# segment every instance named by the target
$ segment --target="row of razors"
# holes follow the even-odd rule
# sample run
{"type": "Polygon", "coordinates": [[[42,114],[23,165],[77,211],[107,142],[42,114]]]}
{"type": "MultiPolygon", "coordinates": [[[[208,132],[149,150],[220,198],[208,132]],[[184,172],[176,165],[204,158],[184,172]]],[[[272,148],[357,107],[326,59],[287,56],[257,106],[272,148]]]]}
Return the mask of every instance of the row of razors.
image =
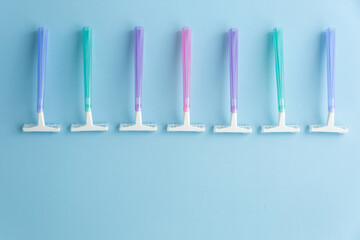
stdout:
{"type": "MultiPolygon", "coordinates": [[[[251,133],[253,129],[249,126],[237,124],[238,92],[238,29],[232,28],[228,32],[229,48],[230,80],[230,95],[231,117],[230,125],[218,125],[214,126],[214,132],[219,133],[251,133]]],[[[295,125],[286,125],[285,120],[284,72],[283,47],[283,33],[281,29],[275,28],[273,31],[273,37],[275,57],[276,80],[279,116],[277,125],[266,125],[262,126],[262,133],[292,133],[299,132],[300,128],[295,125]]],[[[183,75],[183,106],[184,116],[182,124],[169,124],[166,131],[173,132],[205,132],[205,126],[201,124],[191,124],[190,119],[190,82],[191,78],[190,74],[191,68],[191,28],[182,28],[182,53],[183,75]]],[[[84,76],[85,104],[85,113],[86,119],[85,124],[71,124],[71,132],[94,131],[108,131],[108,124],[94,124],[92,117],[91,95],[92,73],[92,29],[89,27],[83,27],[83,54],[84,76]]],[[[38,31],[38,50],[37,111],[38,123],[35,125],[23,125],[23,132],[60,132],[60,126],[56,125],[46,125],[44,118],[44,92],[48,30],[41,27],[38,31]]],[[[131,124],[120,124],[119,131],[157,131],[157,124],[146,124],[142,122],[141,107],[142,98],[143,58],[144,32],[143,27],[135,27],[135,123],[131,124]]],[[[343,133],[348,133],[348,128],[344,126],[334,126],[334,112],[335,108],[334,101],[334,85],[335,33],[335,29],[327,29],[326,34],[327,74],[328,102],[328,117],[327,124],[323,126],[317,125],[310,126],[310,132],[343,133]]]]}

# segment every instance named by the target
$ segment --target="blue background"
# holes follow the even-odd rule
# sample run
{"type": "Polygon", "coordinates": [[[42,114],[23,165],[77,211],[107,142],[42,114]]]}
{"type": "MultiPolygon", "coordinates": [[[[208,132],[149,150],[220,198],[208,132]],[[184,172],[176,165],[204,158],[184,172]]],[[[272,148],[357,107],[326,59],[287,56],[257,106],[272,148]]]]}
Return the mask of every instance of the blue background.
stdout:
{"type": "Polygon", "coordinates": [[[360,120],[360,32],[360,2],[356,0],[305,0],[301,1],[271,0],[241,1],[237,0],[213,1],[172,0],[104,1],[69,0],[59,1],[5,1],[1,3],[0,78],[0,240],[47,240],[184,239],[274,239],[278,240],[299,239],[360,239],[360,120]],[[285,77],[287,122],[301,125],[301,133],[293,135],[261,135],[259,125],[277,122],[277,109],[273,50],[271,29],[282,26],[284,33],[285,77]],[[212,133],[213,124],[226,124],[230,121],[227,30],[231,27],[239,27],[239,122],[252,124],[255,133],[248,135],[216,135],[212,133]],[[181,29],[184,25],[192,27],[192,122],[206,123],[207,131],[203,134],[178,134],[165,132],[166,123],[182,122],[181,29]],[[337,31],[336,56],[336,123],[349,125],[350,133],[344,136],[308,134],[308,124],[325,123],[327,115],[325,38],[324,32],[327,27],[335,27],[337,31]],[[111,130],[105,133],[69,133],[69,124],[84,122],[82,54],[81,28],[86,25],[93,26],[93,112],[95,121],[108,121],[111,130]],[[60,134],[25,134],[21,132],[22,124],[36,122],[36,93],[37,29],[40,25],[49,29],[45,114],[46,121],[63,125],[60,134]],[[159,129],[158,133],[121,133],[117,131],[119,122],[134,122],[134,57],[133,30],[138,24],[145,28],[144,78],[143,85],[143,119],[147,122],[157,122],[159,129]]]}

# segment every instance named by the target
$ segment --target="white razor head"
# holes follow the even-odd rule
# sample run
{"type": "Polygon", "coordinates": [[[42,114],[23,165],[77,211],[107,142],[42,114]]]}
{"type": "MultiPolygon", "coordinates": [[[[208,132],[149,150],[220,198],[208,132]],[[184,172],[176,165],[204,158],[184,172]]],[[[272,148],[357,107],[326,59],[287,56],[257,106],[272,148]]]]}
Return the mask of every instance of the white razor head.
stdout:
{"type": "Polygon", "coordinates": [[[334,133],[345,134],[349,132],[349,130],[347,126],[334,126],[324,125],[311,125],[310,128],[310,132],[319,133],[334,133]]]}
{"type": "Polygon", "coordinates": [[[157,125],[152,123],[144,124],[131,124],[125,123],[127,124],[120,124],[119,131],[157,131],[157,125]]]}
{"type": "Polygon", "coordinates": [[[60,132],[60,125],[55,124],[43,125],[25,124],[22,128],[23,132],[60,132]]]}
{"type": "Polygon", "coordinates": [[[71,132],[76,132],[93,131],[107,131],[108,129],[108,125],[105,123],[102,123],[98,124],[72,124],[71,127],[71,132]]]}
{"type": "Polygon", "coordinates": [[[205,132],[205,125],[201,124],[168,124],[167,129],[167,131],[172,132],[205,132]]]}
{"type": "Polygon", "coordinates": [[[240,126],[222,125],[215,125],[214,128],[214,132],[217,133],[252,133],[252,129],[251,126],[245,125],[240,126]]]}
{"type": "Polygon", "coordinates": [[[263,125],[261,129],[261,132],[264,133],[295,133],[300,132],[300,127],[296,125],[263,125]]]}

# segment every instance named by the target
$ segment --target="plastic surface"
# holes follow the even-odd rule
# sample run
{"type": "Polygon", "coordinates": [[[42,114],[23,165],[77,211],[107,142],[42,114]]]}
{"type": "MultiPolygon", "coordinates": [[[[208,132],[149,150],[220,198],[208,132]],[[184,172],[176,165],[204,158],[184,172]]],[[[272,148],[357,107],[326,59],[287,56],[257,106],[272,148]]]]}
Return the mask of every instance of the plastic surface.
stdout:
{"type": "Polygon", "coordinates": [[[22,128],[23,132],[60,132],[60,125],[56,124],[45,124],[44,113],[45,112],[38,112],[37,115],[38,120],[37,124],[24,124],[22,128]]]}
{"type": "Polygon", "coordinates": [[[277,87],[278,107],[279,112],[284,112],[285,110],[285,101],[284,96],[285,98],[284,83],[284,72],[283,51],[283,33],[282,29],[275,28],[273,31],[273,38],[275,57],[276,80],[277,87]]]}
{"type": "Polygon", "coordinates": [[[157,125],[153,123],[143,123],[142,120],[141,106],[142,98],[142,89],[143,67],[143,57],[144,35],[144,29],[141,27],[136,27],[134,31],[135,51],[135,123],[126,123],[120,124],[119,131],[157,131],[157,125]]]}
{"type": "Polygon", "coordinates": [[[251,126],[247,125],[238,126],[237,123],[237,113],[233,113],[232,111],[231,116],[231,118],[230,125],[215,125],[214,128],[214,132],[217,133],[251,133],[252,131],[252,130],[251,126]]]}
{"type": "Polygon", "coordinates": [[[135,111],[135,123],[131,123],[131,124],[128,123],[120,124],[119,131],[157,131],[157,125],[153,123],[146,123],[146,124],[142,122],[142,115],[141,111],[135,111]]]}
{"type": "Polygon", "coordinates": [[[37,111],[38,113],[43,112],[44,104],[44,98],[45,82],[46,68],[47,46],[48,34],[48,30],[44,28],[39,28],[38,31],[38,53],[37,82],[37,111]]]}
{"type": "Polygon", "coordinates": [[[100,123],[94,124],[93,121],[91,109],[92,109],[91,102],[92,78],[92,28],[88,27],[84,27],[82,33],[83,31],[83,56],[84,76],[85,106],[85,110],[86,124],[72,124],[70,128],[72,132],[95,131],[107,131],[109,126],[105,123],[100,123]]]}
{"type": "Polygon", "coordinates": [[[44,96],[45,86],[46,64],[47,50],[48,30],[45,28],[38,28],[38,54],[37,77],[37,124],[25,124],[22,128],[23,132],[60,132],[60,125],[55,124],[51,124],[45,125],[44,112],[44,96]]]}
{"type": "Polygon", "coordinates": [[[37,69],[38,73],[37,78],[37,120],[38,118],[37,124],[25,124],[22,128],[23,132],[60,132],[60,125],[55,124],[51,124],[45,125],[44,110],[44,101],[45,85],[46,63],[47,44],[48,36],[48,30],[45,28],[38,28],[38,64],[37,69]]]}
{"type": "Polygon", "coordinates": [[[84,76],[85,106],[85,110],[86,112],[91,111],[92,106],[91,105],[92,75],[92,28],[90,27],[84,27],[83,30],[83,58],[84,76]]]}
{"type": "Polygon", "coordinates": [[[182,30],[182,53],[183,73],[183,108],[184,112],[186,112],[190,111],[190,93],[191,73],[191,28],[185,26],[182,30]]]}
{"type": "Polygon", "coordinates": [[[237,112],[238,90],[238,29],[233,28],[231,29],[230,29],[228,34],[229,48],[229,56],[230,78],[230,102],[231,110],[232,114],[237,112]]]}
{"type": "Polygon", "coordinates": [[[334,121],[334,116],[335,112],[334,111],[330,111],[329,110],[328,115],[327,125],[314,125],[310,126],[309,130],[310,132],[319,133],[335,133],[344,134],[349,132],[349,130],[347,126],[335,126],[334,121]]]}
{"type": "Polygon", "coordinates": [[[300,132],[300,127],[297,125],[286,125],[285,122],[285,112],[281,112],[281,111],[279,112],[278,125],[263,125],[261,128],[261,132],[264,133],[295,133],[300,132]]]}
{"type": "Polygon", "coordinates": [[[184,110],[183,124],[168,124],[167,131],[172,132],[204,132],[206,127],[202,124],[191,124],[190,121],[190,83],[191,77],[190,79],[191,65],[191,28],[185,26],[182,30],[182,53],[183,75],[183,112],[184,110]]]}
{"type": "Polygon", "coordinates": [[[275,28],[273,31],[273,37],[275,57],[276,81],[277,85],[278,107],[279,112],[278,125],[263,125],[261,129],[261,133],[293,133],[300,132],[300,127],[296,125],[285,125],[285,118],[284,83],[284,73],[283,50],[283,34],[282,29],[275,28]]]}
{"type": "Polygon", "coordinates": [[[136,26],[134,35],[135,43],[135,111],[141,111],[142,93],[142,87],[143,67],[143,56],[144,36],[144,29],[141,27],[137,27],[136,26]]]}
{"type": "Polygon", "coordinates": [[[71,132],[81,132],[98,131],[107,131],[108,129],[108,125],[105,123],[99,123],[95,124],[93,123],[92,112],[90,111],[86,111],[85,113],[86,119],[86,123],[84,124],[72,124],[70,128],[71,132]]]}
{"type": "Polygon", "coordinates": [[[167,131],[172,132],[205,132],[205,125],[203,124],[191,124],[190,121],[190,112],[188,111],[184,111],[183,124],[168,124],[167,129],[167,131]]]}
{"type": "Polygon", "coordinates": [[[334,112],[335,108],[335,85],[334,87],[335,81],[335,70],[334,72],[335,66],[334,68],[335,62],[335,29],[331,28],[328,28],[326,32],[326,42],[327,62],[327,79],[328,99],[328,111],[330,112],[334,112]]]}
{"type": "Polygon", "coordinates": [[[311,125],[309,129],[310,132],[319,133],[335,133],[344,134],[349,132],[348,126],[335,126],[334,122],[335,108],[335,78],[334,74],[335,68],[335,29],[330,28],[326,30],[326,44],[327,66],[327,80],[328,102],[328,119],[326,125],[311,125]]]}
{"type": "Polygon", "coordinates": [[[237,126],[237,113],[238,91],[238,29],[234,28],[231,28],[228,33],[229,49],[229,53],[230,87],[230,96],[231,118],[230,125],[214,125],[214,133],[252,133],[252,127],[247,125],[237,126]]]}

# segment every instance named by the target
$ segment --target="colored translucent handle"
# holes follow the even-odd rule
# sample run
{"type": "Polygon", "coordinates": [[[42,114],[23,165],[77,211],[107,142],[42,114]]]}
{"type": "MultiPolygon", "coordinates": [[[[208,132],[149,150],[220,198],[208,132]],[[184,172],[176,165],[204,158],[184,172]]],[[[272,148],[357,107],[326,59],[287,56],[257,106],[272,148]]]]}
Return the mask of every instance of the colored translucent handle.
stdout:
{"type": "Polygon", "coordinates": [[[238,90],[238,29],[233,28],[231,29],[230,29],[228,34],[229,42],[229,51],[230,73],[230,100],[231,110],[232,114],[237,112],[238,90]]]}
{"type": "Polygon", "coordinates": [[[273,31],[274,50],[275,54],[275,62],[276,76],[277,90],[278,104],[278,108],[279,112],[284,112],[285,110],[285,98],[284,100],[285,95],[284,86],[284,72],[283,51],[283,33],[282,29],[275,28],[273,31]]]}
{"type": "Polygon", "coordinates": [[[38,31],[38,66],[37,93],[37,111],[38,113],[43,112],[44,102],[44,94],[45,82],[46,66],[47,46],[48,34],[48,30],[44,28],[39,28],[38,31]]]}
{"type": "Polygon", "coordinates": [[[135,111],[141,111],[142,93],[142,87],[143,67],[143,56],[144,36],[144,29],[141,27],[136,27],[135,30],[135,111]]]}
{"type": "Polygon", "coordinates": [[[191,70],[191,28],[185,27],[182,30],[182,52],[183,72],[183,108],[184,112],[189,112],[190,110],[190,90],[191,74],[190,76],[191,70]]]}
{"type": "Polygon", "coordinates": [[[84,80],[85,100],[85,110],[86,112],[91,111],[91,93],[92,87],[91,89],[92,79],[92,28],[88,27],[84,27],[83,30],[83,55],[84,75],[84,80]]]}
{"type": "Polygon", "coordinates": [[[334,69],[335,59],[335,29],[327,29],[326,34],[326,41],[327,61],[327,78],[328,98],[328,111],[330,112],[334,112],[335,108],[335,85],[334,87],[335,81],[334,69]]]}

